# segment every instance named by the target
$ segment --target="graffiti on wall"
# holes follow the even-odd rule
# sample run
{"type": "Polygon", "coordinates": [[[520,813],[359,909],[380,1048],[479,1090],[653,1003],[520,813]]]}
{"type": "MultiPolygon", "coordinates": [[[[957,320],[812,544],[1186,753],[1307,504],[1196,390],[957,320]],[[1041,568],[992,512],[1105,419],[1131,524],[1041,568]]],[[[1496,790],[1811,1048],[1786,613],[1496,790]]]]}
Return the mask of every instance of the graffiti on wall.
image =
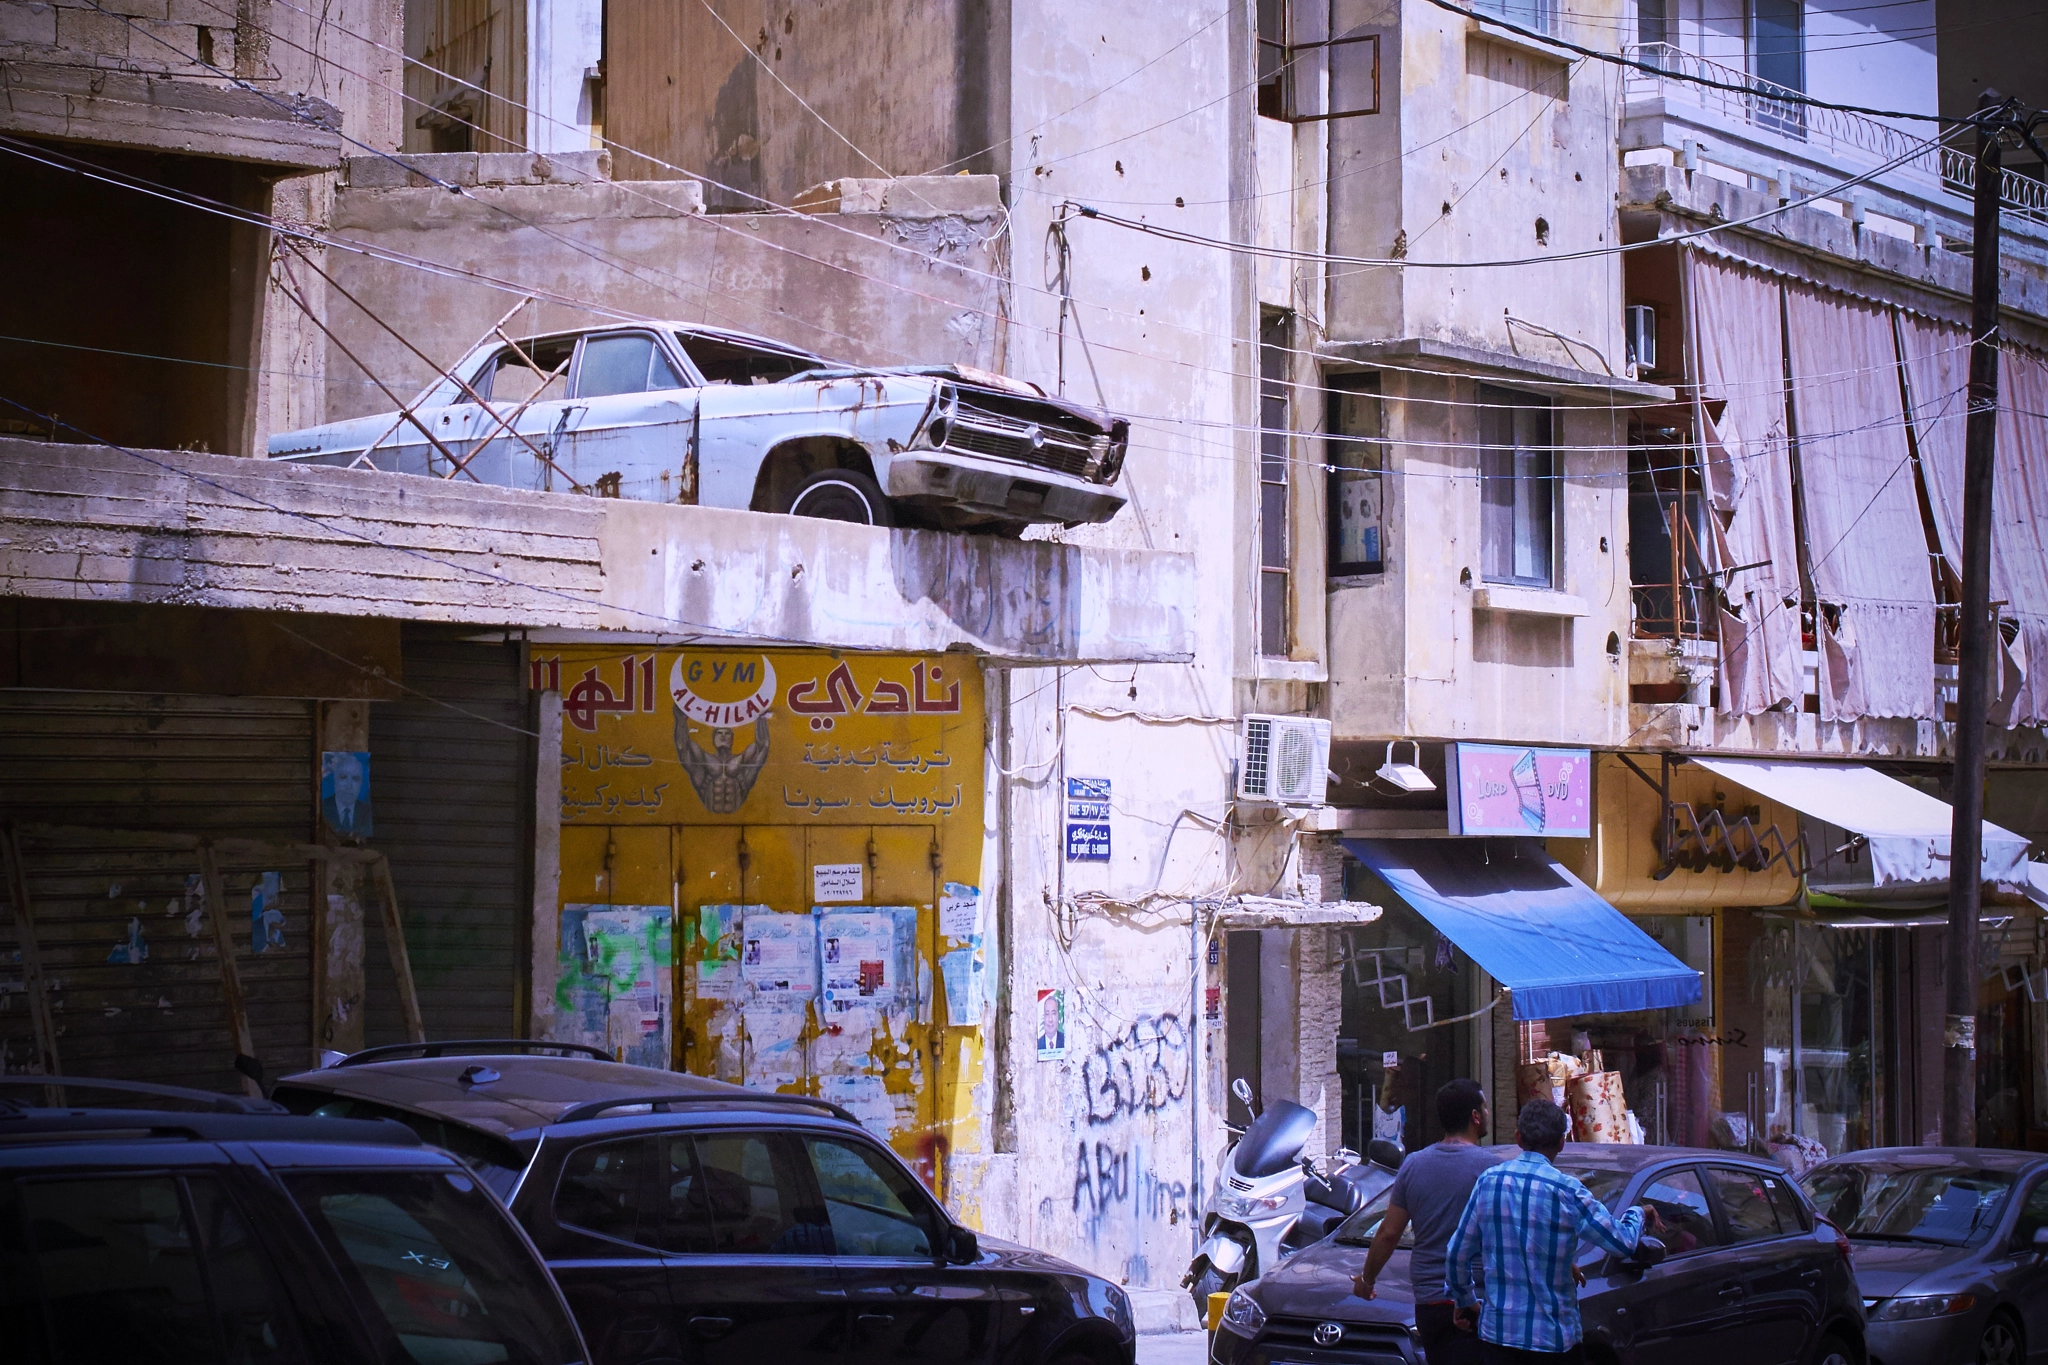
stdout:
{"type": "Polygon", "coordinates": [[[1142,1114],[1155,1114],[1186,1099],[1188,1091],[1191,1061],[1188,1031],[1177,1014],[1140,1015],[1128,1028],[1097,1045],[1087,1056],[1083,1069],[1089,1124],[1101,1125],[1142,1114]]]}

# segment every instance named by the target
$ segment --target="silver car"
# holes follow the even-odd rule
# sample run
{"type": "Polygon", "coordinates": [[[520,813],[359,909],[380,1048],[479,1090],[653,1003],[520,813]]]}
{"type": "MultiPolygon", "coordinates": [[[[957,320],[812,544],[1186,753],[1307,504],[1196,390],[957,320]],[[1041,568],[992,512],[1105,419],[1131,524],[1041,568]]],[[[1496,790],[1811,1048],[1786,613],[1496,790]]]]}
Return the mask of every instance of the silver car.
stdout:
{"type": "Polygon", "coordinates": [[[1017,534],[1035,522],[1072,526],[1109,521],[1127,500],[1116,488],[1127,446],[1128,422],[1104,412],[1049,396],[1034,385],[966,367],[840,368],[813,354],[747,334],[675,322],[594,327],[527,338],[497,337],[471,351],[405,409],[277,435],[269,443],[270,458],[474,480],[504,486],[788,513],[864,523],[1017,534]]]}
{"type": "Polygon", "coordinates": [[[1867,1345],[1871,1365],[2017,1365],[2048,1353],[2048,1155],[1992,1149],[1916,1147],[1865,1150],[1820,1163],[1798,1179],[1818,1210],[1851,1238],[1854,1270],[1867,1312],[1867,1345]]]}

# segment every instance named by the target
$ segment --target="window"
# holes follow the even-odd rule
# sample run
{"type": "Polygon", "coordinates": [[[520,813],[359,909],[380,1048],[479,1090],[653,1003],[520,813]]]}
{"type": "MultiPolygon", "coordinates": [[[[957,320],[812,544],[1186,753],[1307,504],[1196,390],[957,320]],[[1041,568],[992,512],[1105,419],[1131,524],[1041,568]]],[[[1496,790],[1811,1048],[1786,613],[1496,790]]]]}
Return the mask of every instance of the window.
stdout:
{"type": "Polygon", "coordinates": [[[1555,462],[1552,413],[1549,404],[1503,389],[1480,387],[1482,449],[1480,453],[1482,574],[1487,581],[1545,588],[1554,587],[1555,462]]]}
{"type": "Polygon", "coordinates": [[[652,336],[641,333],[595,335],[586,340],[576,382],[577,397],[592,398],[678,388],[683,386],[652,336]]]}
{"type": "MultiPolygon", "coordinates": [[[[1291,123],[1322,121],[1377,113],[1379,104],[1379,34],[1352,31],[1326,38],[1297,31],[1288,0],[1259,0],[1257,113],[1261,116],[1291,123]],[[1325,74],[1327,78],[1327,108],[1318,108],[1325,98],[1325,74]]],[[[1310,6],[1309,21],[1320,26],[1325,17],[1310,6]]]]}
{"type": "Polygon", "coordinates": [[[1541,33],[1551,33],[1554,21],[1553,0],[1473,0],[1471,8],[1482,14],[1496,17],[1514,25],[1541,33]]]}
{"type": "Polygon", "coordinates": [[[1697,1172],[1689,1168],[1663,1173],[1653,1178],[1644,1188],[1638,1201],[1656,1210],[1664,1227],[1657,1234],[1673,1257],[1718,1245],[1719,1237],[1697,1172]]]}
{"type": "Polygon", "coordinates": [[[639,1212],[647,1200],[647,1168],[654,1154],[652,1141],[637,1139],[586,1146],[572,1152],[564,1164],[554,1198],[554,1212],[557,1223],[626,1242],[647,1242],[650,1236],[639,1227],[639,1212]]]}
{"type": "Polygon", "coordinates": [[[1329,485],[1329,573],[1334,576],[1380,573],[1384,568],[1384,409],[1377,375],[1333,378],[1328,396],[1325,446],[1329,485]]]}
{"type": "Polygon", "coordinates": [[[1805,135],[1805,105],[1771,98],[1778,90],[1804,94],[1803,0],[1751,0],[1751,70],[1762,90],[1752,101],[1752,117],[1758,124],[1802,139],[1805,135]]]}
{"type": "Polygon", "coordinates": [[[1289,472],[1291,419],[1290,351],[1290,314],[1270,312],[1262,319],[1260,357],[1261,386],[1259,452],[1259,573],[1258,620],[1261,655],[1287,657],[1290,641],[1290,499],[1289,472]]]}
{"type": "Polygon", "coordinates": [[[865,1145],[829,1139],[806,1139],[831,1226],[836,1255],[928,1259],[933,1256],[929,1207],[908,1176],[885,1157],[865,1145]]]}
{"type": "Polygon", "coordinates": [[[428,1145],[443,1148],[466,1162],[502,1200],[508,1202],[524,1169],[526,1160],[508,1142],[458,1123],[365,1100],[333,1096],[325,1092],[279,1086],[273,1097],[293,1112],[316,1116],[364,1119],[392,1119],[407,1125],[428,1145]]]}
{"type": "Polygon", "coordinates": [[[1669,442],[1632,448],[1629,458],[1629,559],[1635,635],[1644,638],[1702,637],[1705,633],[1708,583],[1700,548],[1708,532],[1702,477],[1685,445],[1675,439],[1669,442]]]}
{"type": "Polygon", "coordinates": [[[2048,1179],[2036,1183],[2022,1207],[2015,1229],[2015,1245],[2031,1248],[2036,1231],[2048,1226],[2048,1179]]]}
{"type": "Polygon", "coordinates": [[[582,1358],[574,1330],[545,1271],[488,1193],[470,1175],[446,1170],[379,1170],[287,1174],[287,1187],[343,1273],[344,1283],[371,1330],[385,1336],[378,1355],[381,1360],[420,1365],[562,1365],[582,1358]]]}
{"type": "Polygon", "coordinates": [[[725,1254],[822,1255],[833,1251],[832,1229],[825,1210],[807,1203],[797,1154],[787,1138],[771,1134],[717,1133],[668,1140],[668,1226],[663,1245],[669,1251],[725,1254]]]}
{"type": "Polygon", "coordinates": [[[814,356],[773,351],[702,335],[678,333],[678,339],[692,362],[709,384],[753,385],[783,382],[798,374],[824,367],[824,361],[814,356]]]}
{"type": "Polygon", "coordinates": [[[266,1257],[218,1180],[208,1177],[165,1176],[27,1181],[19,1189],[49,1335],[50,1358],[58,1360],[130,1359],[145,1341],[152,1361],[251,1365],[299,1357],[294,1323],[278,1297],[266,1257]]]}
{"type": "Polygon", "coordinates": [[[481,396],[494,402],[544,401],[563,398],[567,395],[566,375],[575,347],[574,337],[524,342],[518,347],[508,347],[489,360],[475,380],[474,387],[481,396]]]}
{"type": "MultiPolygon", "coordinates": [[[[1669,0],[1635,0],[1637,42],[1645,46],[1668,45],[1672,40],[1668,17],[1669,0]]],[[[1653,60],[1657,54],[1645,54],[1645,60],[1653,60]]]]}
{"type": "Polygon", "coordinates": [[[1757,1172],[1726,1167],[1708,1167],[1708,1175],[1725,1218],[1730,1241],[1735,1244],[1776,1237],[1784,1233],[1765,1182],[1767,1178],[1757,1172]]]}

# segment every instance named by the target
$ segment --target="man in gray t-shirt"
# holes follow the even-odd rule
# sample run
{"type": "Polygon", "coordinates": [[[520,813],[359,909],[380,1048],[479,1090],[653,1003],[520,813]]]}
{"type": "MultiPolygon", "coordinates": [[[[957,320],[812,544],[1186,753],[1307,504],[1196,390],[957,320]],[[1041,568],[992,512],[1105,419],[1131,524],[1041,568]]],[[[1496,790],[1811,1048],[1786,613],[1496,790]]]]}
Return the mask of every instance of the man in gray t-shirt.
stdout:
{"type": "Polygon", "coordinates": [[[1499,1159],[1478,1144],[1488,1129],[1489,1113],[1483,1090],[1469,1078],[1448,1082],[1437,1094],[1438,1117],[1444,1131],[1443,1141],[1405,1157],[1389,1194],[1389,1205],[1353,1289],[1361,1298],[1373,1299],[1377,1279],[1408,1227],[1413,1226],[1414,1242],[1410,1265],[1417,1326],[1429,1365],[1469,1365],[1480,1360],[1480,1348],[1472,1322],[1460,1322],[1446,1283],[1446,1253],[1478,1176],[1499,1159]]]}

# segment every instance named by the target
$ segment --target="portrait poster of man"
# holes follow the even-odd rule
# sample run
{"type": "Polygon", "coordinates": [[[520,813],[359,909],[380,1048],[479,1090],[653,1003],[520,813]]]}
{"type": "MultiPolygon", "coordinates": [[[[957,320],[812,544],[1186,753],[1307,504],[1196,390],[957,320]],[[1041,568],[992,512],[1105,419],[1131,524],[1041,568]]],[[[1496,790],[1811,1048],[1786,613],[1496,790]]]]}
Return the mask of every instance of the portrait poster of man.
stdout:
{"type": "Polygon", "coordinates": [[[373,832],[370,781],[370,753],[355,751],[324,751],[321,760],[320,795],[323,822],[332,833],[345,839],[366,840],[373,832]]]}

